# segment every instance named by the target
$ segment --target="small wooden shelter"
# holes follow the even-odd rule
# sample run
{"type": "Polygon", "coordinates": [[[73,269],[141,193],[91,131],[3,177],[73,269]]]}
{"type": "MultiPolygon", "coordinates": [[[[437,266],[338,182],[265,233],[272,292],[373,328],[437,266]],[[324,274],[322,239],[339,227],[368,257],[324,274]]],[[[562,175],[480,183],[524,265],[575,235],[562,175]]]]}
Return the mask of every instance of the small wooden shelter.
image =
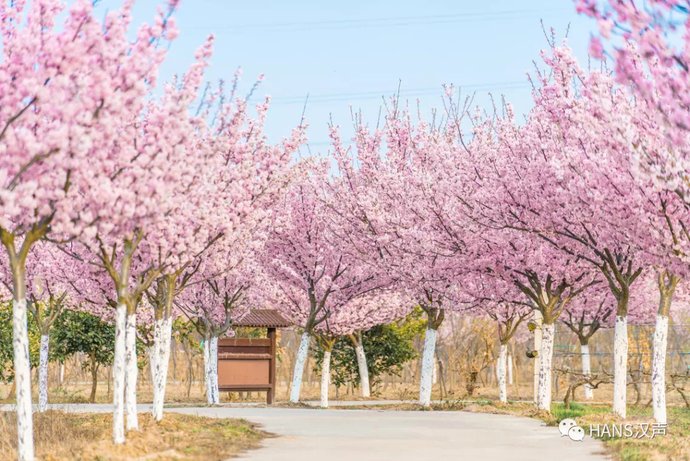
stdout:
{"type": "Polygon", "coordinates": [[[239,392],[267,391],[267,404],[272,404],[275,396],[276,376],[276,329],[288,327],[292,324],[273,309],[253,309],[241,319],[233,324],[237,327],[255,327],[267,329],[267,338],[224,338],[219,340],[218,347],[218,383],[220,391],[239,392]]]}

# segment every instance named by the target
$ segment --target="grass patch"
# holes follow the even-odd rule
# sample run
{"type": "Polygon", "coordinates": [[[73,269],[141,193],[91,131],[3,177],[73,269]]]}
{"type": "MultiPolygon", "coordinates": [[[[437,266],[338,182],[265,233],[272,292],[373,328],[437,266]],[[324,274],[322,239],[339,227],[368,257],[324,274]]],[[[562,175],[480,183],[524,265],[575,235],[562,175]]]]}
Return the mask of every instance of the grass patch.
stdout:
{"type": "MultiPolygon", "coordinates": [[[[112,414],[85,414],[50,411],[43,414],[34,414],[36,457],[44,461],[121,461],[134,459],[207,461],[227,459],[245,450],[257,447],[262,439],[268,435],[244,420],[209,418],[171,413],[167,413],[163,421],[156,423],[149,414],[139,414],[140,431],[129,431],[126,445],[114,446],[111,441],[112,414]]],[[[14,412],[0,412],[0,449],[3,459],[16,459],[16,421],[14,412]]]]}
{"type": "MultiPolygon", "coordinates": [[[[690,461],[690,409],[678,407],[668,407],[668,423],[666,435],[658,435],[653,438],[645,437],[637,438],[599,437],[605,444],[621,461],[654,461],[659,460],[690,461]]],[[[587,430],[590,424],[606,424],[621,423],[621,420],[614,418],[610,413],[606,413],[586,411],[581,417],[577,418],[578,424],[587,430]]],[[[633,418],[629,418],[625,421],[635,424],[650,424],[654,422],[650,415],[642,414],[633,418]]]]}
{"type": "Polygon", "coordinates": [[[571,403],[570,409],[566,409],[563,404],[552,404],[552,416],[557,421],[568,418],[576,419],[583,416],[593,414],[598,414],[605,415],[610,413],[610,406],[600,405],[587,405],[576,403],[571,403]]]}

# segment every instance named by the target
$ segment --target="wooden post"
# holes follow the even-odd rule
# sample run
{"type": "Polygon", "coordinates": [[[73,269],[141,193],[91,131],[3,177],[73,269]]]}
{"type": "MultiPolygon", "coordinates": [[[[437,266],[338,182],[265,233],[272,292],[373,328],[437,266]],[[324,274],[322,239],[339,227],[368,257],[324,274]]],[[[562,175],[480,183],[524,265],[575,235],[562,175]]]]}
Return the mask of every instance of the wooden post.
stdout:
{"type": "Polygon", "coordinates": [[[270,387],[267,393],[267,404],[270,405],[273,403],[275,394],[276,382],[276,328],[267,328],[268,337],[270,340],[270,351],[269,378],[270,387]]]}

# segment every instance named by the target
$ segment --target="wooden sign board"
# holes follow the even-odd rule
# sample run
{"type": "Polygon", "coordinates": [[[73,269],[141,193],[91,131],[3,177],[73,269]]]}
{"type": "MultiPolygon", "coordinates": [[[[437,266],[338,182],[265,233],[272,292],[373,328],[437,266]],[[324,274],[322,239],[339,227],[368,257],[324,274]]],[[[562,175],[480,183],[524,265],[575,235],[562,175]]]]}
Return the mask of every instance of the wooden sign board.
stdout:
{"type": "Polygon", "coordinates": [[[225,391],[236,392],[267,391],[267,404],[273,403],[275,391],[276,332],[274,328],[268,328],[268,338],[225,338],[219,340],[218,349],[218,369],[219,391],[225,391]]]}
{"type": "Polygon", "coordinates": [[[242,392],[261,391],[267,391],[267,404],[273,404],[275,394],[276,372],[276,328],[285,328],[292,324],[280,315],[275,309],[251,309],[246,315],[234,323],[233,327],[246,327],[267,328],[267,338],[227,338],[219,340],[218,349],[218,381],[220,391],[238,391],[242,392]]]}

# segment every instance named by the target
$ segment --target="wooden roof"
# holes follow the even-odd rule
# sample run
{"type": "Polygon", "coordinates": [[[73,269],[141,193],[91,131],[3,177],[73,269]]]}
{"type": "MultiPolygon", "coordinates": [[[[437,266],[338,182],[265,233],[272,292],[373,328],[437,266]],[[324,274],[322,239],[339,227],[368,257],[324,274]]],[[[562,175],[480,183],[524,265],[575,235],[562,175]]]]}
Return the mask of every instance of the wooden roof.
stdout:
{"type": "Polygon", "coordinates": [[[237,321],[234,322],[234,326],[245,327],[277,328],[282,328],[292,326],[291,322],[284,318],[278,311],[271,309],[251,309],[247,314],[237,321]]]}

